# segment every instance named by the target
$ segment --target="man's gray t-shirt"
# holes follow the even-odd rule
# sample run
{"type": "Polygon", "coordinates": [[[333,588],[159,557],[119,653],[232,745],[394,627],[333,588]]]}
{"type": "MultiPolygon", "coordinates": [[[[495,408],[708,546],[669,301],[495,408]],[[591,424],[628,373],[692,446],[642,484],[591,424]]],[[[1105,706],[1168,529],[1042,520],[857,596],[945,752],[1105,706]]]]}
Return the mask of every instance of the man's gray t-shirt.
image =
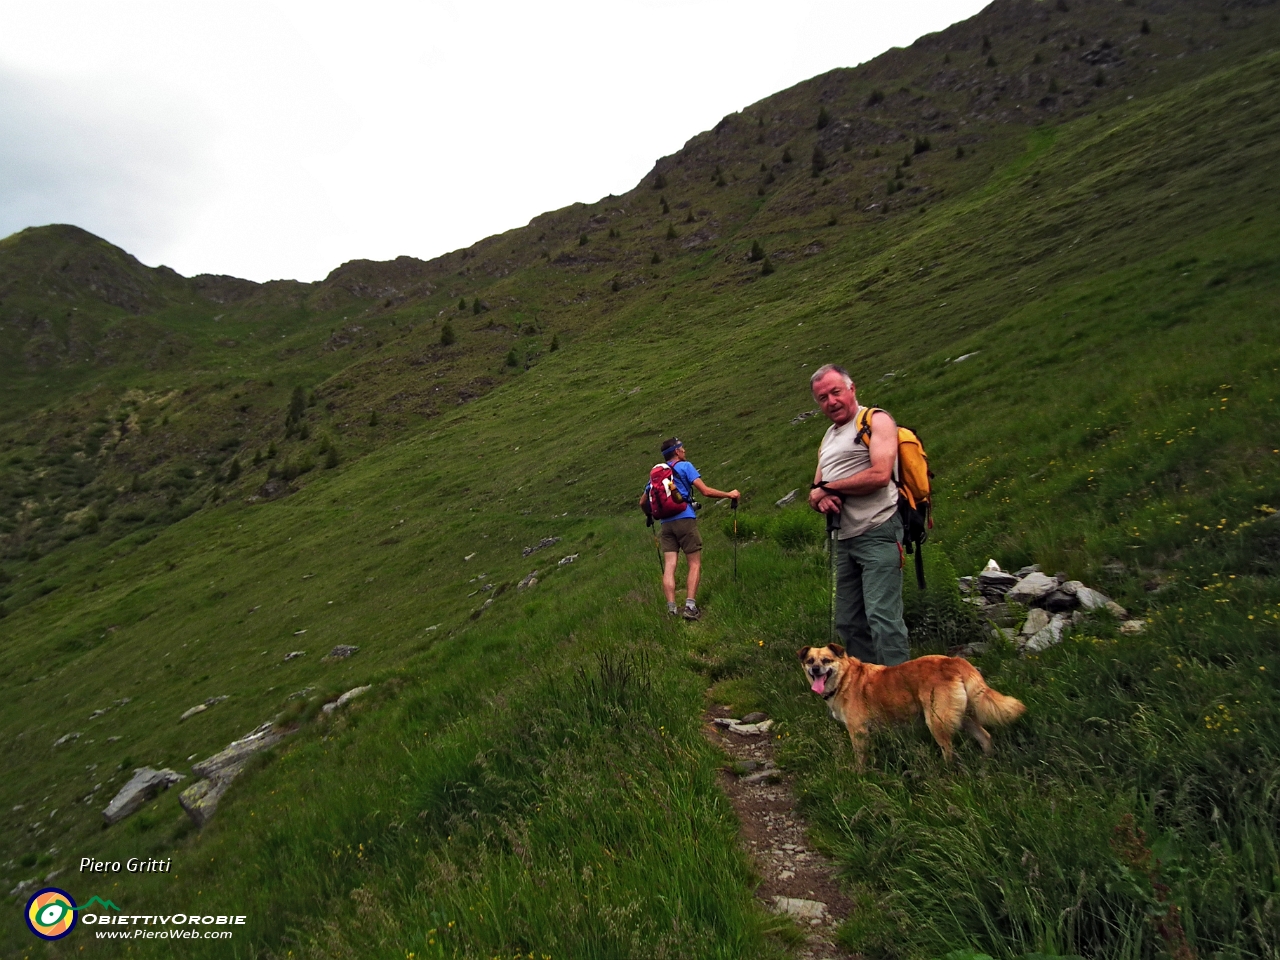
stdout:
{"type": "MultiPolygon", "coordinates": [[[[824,436],[819,451],[819,468],[821,479],[827,482],[843,479],[871,467],[869,447],[857,439],[859,413],[865,408],[860,406],[852,419],[842,425],[831,424],[824,436]]],[[[888,520],[896,510],[898,494],[895,484],[890,480],[883,489],[864,496],[840,495],[842,500],[841,522],[838,538],[842,540],[858,536],[888,520]]]]}

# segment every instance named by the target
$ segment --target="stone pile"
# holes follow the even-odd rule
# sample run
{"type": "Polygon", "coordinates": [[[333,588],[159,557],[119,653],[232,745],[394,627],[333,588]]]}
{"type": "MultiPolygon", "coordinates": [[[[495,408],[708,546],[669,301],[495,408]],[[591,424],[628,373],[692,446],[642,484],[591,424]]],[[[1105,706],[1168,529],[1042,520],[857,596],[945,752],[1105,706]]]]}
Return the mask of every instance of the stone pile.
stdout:
{"type": "Polygon", "coordinates": [[[977,607],[990,626],[993,637],[1005,636],[1024,654],[1037,653],[1061,641],[1069,628],[1094,611],[1105,611],[1121,622],[1121,632],[1126,635],[1138,634],[1146,627],[1143,620],[1129,619],[1128,611],[1104,594],[1062,573],[1049,577],[1035,564],[1011,573],[1002,570],[995,560],[990,560],[984,570],[975,577],[960,577],[957,586],[967,602],[977,607]],[[1014,604],[1028,611],[1025,619],[1019,626],[1014,615],[1014,604]]]}

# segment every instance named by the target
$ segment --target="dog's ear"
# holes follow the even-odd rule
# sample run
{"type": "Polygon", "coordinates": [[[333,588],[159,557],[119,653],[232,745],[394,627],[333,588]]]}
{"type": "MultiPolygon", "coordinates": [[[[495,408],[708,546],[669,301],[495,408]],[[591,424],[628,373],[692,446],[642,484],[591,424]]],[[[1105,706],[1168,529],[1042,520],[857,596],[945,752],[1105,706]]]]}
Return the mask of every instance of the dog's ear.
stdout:
{"type": "Polygon", "coordinates": [[[797,655],[800,660],[804,660],[811,647],[807,646],[804,646],[797,651],[797,655]]]}
{"type": "Polygon", "coordinates": [[[834,653],[836,657],[841,658],[846,657],[846,651],[844,647],[838,644],[830,644],[828,648],[834,653]]]}

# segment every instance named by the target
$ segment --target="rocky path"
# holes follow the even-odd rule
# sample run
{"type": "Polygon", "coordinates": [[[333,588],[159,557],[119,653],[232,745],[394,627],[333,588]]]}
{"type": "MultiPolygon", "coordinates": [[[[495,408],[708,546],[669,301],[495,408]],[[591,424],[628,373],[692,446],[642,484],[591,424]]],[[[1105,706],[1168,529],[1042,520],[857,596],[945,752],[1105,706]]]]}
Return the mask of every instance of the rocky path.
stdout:
{"type": "Polygon", "coordinates": [[[796,811],[796,801],[788,777],[774,765],[774,735],[764,728],[768,724],[762,713],[741,718],[744,723],[727,724],[730,715],[721,707],[712,707],[705,715],[704,735],[723,749],[731,762],[731,769],[721,772],[721,784],[739,819],[741,841],[763,879],[755,894],[769,910],[790,915],[808,935],[795,954],[802,960],[846,960],[854,956],[834,942],[834,932],[852,906],[836,884],[834,864],[807,844],[808,826],[796,811]],[[766,721],[758,724],[744,721],[766,721]]]}

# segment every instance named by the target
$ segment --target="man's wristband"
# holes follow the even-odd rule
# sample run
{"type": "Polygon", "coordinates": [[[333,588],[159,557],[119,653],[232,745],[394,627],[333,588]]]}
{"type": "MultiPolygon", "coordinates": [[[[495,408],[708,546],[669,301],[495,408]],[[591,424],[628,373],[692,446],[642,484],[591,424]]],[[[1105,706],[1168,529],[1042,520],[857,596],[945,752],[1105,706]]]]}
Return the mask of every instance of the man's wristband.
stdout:
{"type": "Polygon", "coordinates": [[[811,484],[811,490],[817,489],[821,489],[829,493],[831,492],[827,486],[826,482],[820,482],[811,484]]]}

